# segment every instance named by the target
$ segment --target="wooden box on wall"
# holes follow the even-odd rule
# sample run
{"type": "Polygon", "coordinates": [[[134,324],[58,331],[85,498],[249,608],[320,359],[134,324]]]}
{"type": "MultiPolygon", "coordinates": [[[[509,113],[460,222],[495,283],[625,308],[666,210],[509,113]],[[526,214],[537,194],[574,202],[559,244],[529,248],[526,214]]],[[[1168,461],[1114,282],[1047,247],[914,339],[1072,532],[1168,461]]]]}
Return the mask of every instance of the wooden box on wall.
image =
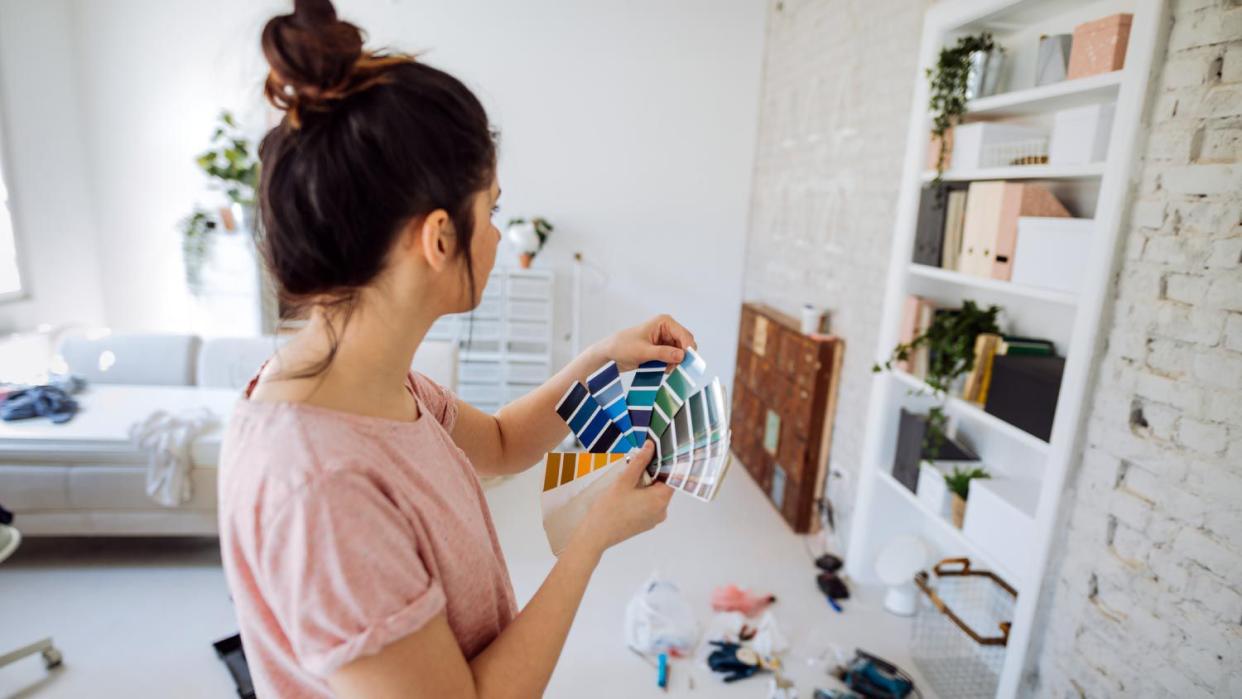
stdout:
{"type": "Polygon", "coordinates": [[[817,508],[824,489],[843,348],[840,338],[803,335],[796,319],[761,304],[745,303],[742,309],[732,407],[732,438],[735,455],[796,532],[814,532],[819,526],[817,508]]]}

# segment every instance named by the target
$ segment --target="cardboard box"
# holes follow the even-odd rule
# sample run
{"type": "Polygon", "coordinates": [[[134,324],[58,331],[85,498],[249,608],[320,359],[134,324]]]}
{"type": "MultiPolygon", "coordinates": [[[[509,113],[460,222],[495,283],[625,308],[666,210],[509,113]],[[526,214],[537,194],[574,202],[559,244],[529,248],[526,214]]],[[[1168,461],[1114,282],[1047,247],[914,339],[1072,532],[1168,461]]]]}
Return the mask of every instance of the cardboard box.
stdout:
{"type": "Polygon", "coordinates": [[[1049,147],[1049,165],[1084,164],[1107,160],[1108,148],[1115,111],[1115,103],[1110,102],[1056,111],[1049,147]]]}
{"type": "Polygon", "coordinates": [[[1086,268],[1090,238],[1094,225],[1094,219],[1037,217],[1019,217],[1011,280],[1013,283],[1074,293],[1078,293],[1086,268]]]}
{"type": "Polygon", "coordinates": [[[1068,70],[1068,79],[1074,79],[1123,69],[1133,15],[1126,13],[1122,13],[1077,25],[1073,32],[1073,39],[1068,70]]]}

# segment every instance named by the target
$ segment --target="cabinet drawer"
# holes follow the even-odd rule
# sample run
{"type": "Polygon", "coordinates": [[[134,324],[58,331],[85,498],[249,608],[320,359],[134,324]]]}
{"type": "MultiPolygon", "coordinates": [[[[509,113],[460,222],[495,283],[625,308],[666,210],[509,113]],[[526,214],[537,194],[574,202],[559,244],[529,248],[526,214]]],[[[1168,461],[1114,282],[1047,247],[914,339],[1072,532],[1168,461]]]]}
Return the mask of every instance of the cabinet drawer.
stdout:
{"type": "Polygon", "coordinates": [[[509,299],[521,299],[544,300],[551,298],[551,279],[544,278],[509,277],[506,292],[509,299]]]}
{"type": "Polygon", "coordinates": [[[508,365],[508,380],[513,382],[531,384],[541,384],[550,377],[550,364],[546,362],[515,362],[511,361],[508,365]]]}

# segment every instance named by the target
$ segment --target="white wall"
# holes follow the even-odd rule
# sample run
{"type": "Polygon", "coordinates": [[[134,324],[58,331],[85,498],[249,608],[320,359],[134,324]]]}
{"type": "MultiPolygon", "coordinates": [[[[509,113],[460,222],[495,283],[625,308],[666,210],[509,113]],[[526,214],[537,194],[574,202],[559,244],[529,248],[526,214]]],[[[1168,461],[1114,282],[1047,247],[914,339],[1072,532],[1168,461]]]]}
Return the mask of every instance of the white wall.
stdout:
{"type": "MultiPolygon", "coordinates": [[[[460,77],[479,94],[503,134],[501,148],[502,222],[515,215],[546,215],[558,231],[538,264],[562,272],[561,294],[567,294],[571,256],[575,250],[607,274],[601,281],[588,272],[582,334],[589,340],[658,312],[671,312],[693,329],[709,362],[727,378],[732,376],[746,220],[756,128],[765,7],[762,0],[601,0],[589,1],[345,0],[337,3],[340,14],[369,30],[373,44],[424,52],[425,60],[460,77]]],[[[258,32],[267,17],[291,3],[227,1],[208,3],[116,0],[74,3],[74,39],[83,94],[91,192],[96,202],[105,319],[117,328],[187,328],[188,301],[183,291],[176,223],[204,194],[192,157],[202,148],[218,108],[227,107],[260,130],[266,117],[258,98],[265,67],[258,49],[258,32]]],[[[559,329],[568,331],[568,298],[562,295],[559,329]]]]}
{"type": "Polygon", "coordinates": [[[102,323],[104,316],[99,268],[95,256],[94,221],[85,167],[85,149],[82,137],[81,102],[78,91],[70,3],[65,0],[0,0],[0,158],[10,195],[26,297],[17,301],[0,302],[0,334],[45,323],[102,323]]]}

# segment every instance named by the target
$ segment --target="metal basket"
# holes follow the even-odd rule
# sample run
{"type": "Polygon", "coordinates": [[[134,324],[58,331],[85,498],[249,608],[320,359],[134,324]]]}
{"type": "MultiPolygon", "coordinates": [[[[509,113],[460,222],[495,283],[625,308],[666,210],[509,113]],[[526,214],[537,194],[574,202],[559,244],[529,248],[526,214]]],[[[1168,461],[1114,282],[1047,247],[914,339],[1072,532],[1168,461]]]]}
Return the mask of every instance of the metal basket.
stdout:
{"type": "Polygon", "coordinates": [[[1015,590],[992,572],[971,570],[969,558],[951,558],[940,561],[933,568],[933,577],[923,570],[916,575],[915,582],[922,592],[915,619],[911,656],[923,676],[939,696],[966,699],[994,697],[1003,665],[1016,595],[1015,590]]]}

